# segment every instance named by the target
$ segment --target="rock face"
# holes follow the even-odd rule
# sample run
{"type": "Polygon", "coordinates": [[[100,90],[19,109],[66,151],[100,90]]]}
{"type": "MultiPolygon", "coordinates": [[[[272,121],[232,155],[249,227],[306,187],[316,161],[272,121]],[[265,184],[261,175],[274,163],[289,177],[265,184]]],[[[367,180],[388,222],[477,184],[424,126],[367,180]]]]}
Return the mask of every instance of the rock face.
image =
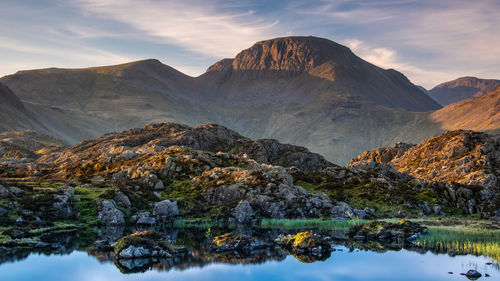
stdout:
{"type": "Polygon", "coordinates": [[[469,185],[478,185],[497,190],[500,185],[500,144],[498,136],[478,132],[459,130],[450,132],[430,138],[415,146],[404,145],[403,149],[399,143],[394,148],[387,148],[366,152],[350,162],[349,166],[356,166],[368,161],[372,161],[389,164],[398,171],[428,181],[454,182],[469,185]]]}
{"type": "Polygon", "coordinates": [[[492,90],[496,87],[500,85],[500,80],[488,79],[482,79],[474,77],[462,77],[455,80],[443,83],[434,87],[434,88],[428,91],[429,96],[430,96],[439,103],[444,106],[467,99],[480,96],[492,90]]]}
{"type": "Polygon", "coordinates": [[[442,123],[442,128],[449,130],[465,129],[469,130],[495,132],[500,132],[500,85],[490,91],[479,96],[464,100],[448,105],[443,108],[432,113],[430,116],[434,121],[442,123]]]}

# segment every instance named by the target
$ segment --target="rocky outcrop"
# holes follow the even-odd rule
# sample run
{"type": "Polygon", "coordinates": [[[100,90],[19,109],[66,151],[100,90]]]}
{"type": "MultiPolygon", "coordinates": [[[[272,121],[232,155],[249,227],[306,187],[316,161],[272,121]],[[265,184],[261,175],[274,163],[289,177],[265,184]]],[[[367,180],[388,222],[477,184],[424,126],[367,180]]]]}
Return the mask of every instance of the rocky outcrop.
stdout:
{"type": "Polygon", "coordinates": [[[358,166],[366,162],[372,161],[389,164],[398,171],[430,182],[434,181],[453,182],[469,185],[478,185],[496,190],[500,185],[500,136],[470,131],[460,130],[449,132],[426,140],[419,144],[411,147],[406,146],[401,150],[399,144],[392,148],[379,149],[372,151],[366,152],[350,162],[348,166],[358,166]]]}
{"type": "Polygon", "coordinates": [[[221,252],[235,251],[249,253],[255,250],[264,248],[269,247],[273,245],[273,243],[263,241],[256,238],[248,236],[244,234],[238,234],[232,232],[217,236],[212,239],[212,246],[214,251],[223,253],[221,252]]]}
{"type": "Polygon", "coordinates": [[[370,241],[393,242],[398,242],[411,241],[417,238],[421,235],[427,233],[427,229],[419,224],[405,220],[402,220],[398,223],[390,223],[383,221],[374,221],[358,225],[351,226],[348,231],[348,236],[353,239],[359,241],[370,241]]]}
{"type": "Polygon", "coordinates": [[[143,232],[137,232],[121,238],[115,243],[114,250],[119,259],[139,259],[155,257],[172,257],[172,247],[168,241],[161,234],[154,231],[145,231],[143,232]]]}
{"type": "Polygon", "coordinates": [[[295,235],[280,236],[274,241],[279,245],[295,254],[309,254],[319,256],[321,256],[327,253],[331,252],[331,247],[330,243],[321,237],[310,232],[302,232],[295,235]]]}

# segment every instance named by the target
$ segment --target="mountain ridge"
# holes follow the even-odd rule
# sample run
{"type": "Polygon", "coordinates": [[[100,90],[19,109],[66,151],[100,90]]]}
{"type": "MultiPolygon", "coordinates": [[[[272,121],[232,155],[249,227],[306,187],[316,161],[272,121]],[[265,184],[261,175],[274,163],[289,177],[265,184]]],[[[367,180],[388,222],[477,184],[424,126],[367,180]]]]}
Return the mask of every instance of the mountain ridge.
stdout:
{"type": "Polygon", "coordinates": [[[442,83],[429,90],[428,93],[432,98],[444,106],[467,99],[479,96],[484,94],[492,90],[497,86],[500,85],[500,80],[492,79],[483,79],[475,77],[469,76],[464,76],[466,77],[461,77],[454,80],[442,83]]]}
{"type": "Polygon", "coordinates": [[[364,61],[347,48],[329,40],[315,37],[288,37],[262,41],[241,52],[233,59],[222,60],[209,67],[207,72],[197,77],[190,77],[156,60],[144,60],[113,66],[78,69],[51,69],[24,71],[0,79],[11,88],[21,100],[40,116],[47,117],[47,124],[58,123],[57,134],[70,143],[94,137],[107,132],[142,126],[147,123],[165,121],[183,123],[191,126],[207,123],[221,124],[253,139],[273,138],[283,142],[309,147],[312,151],[324,154],[330,161],[342,164],[363,151],[379,146],[389,145],[395,141],[415,142],[442,131],[438,124],[429,119],[426,112],[441,107],[407,79],[404,75],[394,70],[386,70],[364,61]],[[240,66],[243,70],[232,69],[235,60],[240,66]]]}

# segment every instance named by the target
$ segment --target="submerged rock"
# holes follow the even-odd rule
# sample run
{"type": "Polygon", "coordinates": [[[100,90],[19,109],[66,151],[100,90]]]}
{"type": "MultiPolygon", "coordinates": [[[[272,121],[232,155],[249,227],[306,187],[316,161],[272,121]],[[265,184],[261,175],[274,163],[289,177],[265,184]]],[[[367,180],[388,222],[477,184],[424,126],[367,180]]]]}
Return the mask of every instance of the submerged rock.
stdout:
{"type": "Polygon", "coordinates": [[[469,279],[472,280],[476,280],[482,276],[482,274],[475,270],[471,269],[472,270],[468,270],[466,274],[465,272],[465,276],[469,279]]]}

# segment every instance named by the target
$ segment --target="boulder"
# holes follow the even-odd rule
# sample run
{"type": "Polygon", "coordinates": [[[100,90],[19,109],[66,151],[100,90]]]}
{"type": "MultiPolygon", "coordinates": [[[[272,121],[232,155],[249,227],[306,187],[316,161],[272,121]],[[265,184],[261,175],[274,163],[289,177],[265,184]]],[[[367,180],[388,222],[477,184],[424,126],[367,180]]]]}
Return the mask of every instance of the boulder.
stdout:
{"type": "Polygon", "coordinates": [[[152,217],[150,217],[150,213],[148,212],[142,212],[137,215],[137,219],[136,223],[139,225],[153,225],[156,223],[156,219],[152,217]]]}
{"type": "Polygon", "coordinates": [[[249,202],[247,200],[243,200],[239,202],[239,203],[235,208],[233,212],[233,215],[238,223],[247,223],[251,221],[251,220],[255,218],[255,213],[249,202]]]}
{"type": "Polygon", "coordinates": [[[331,251],[331,247],[328,241],[310,232],[306,231],[306,232],[297,233],[296,235],[281,236],[276,239],[275,242],[280,245],[280,246],[293,252],[293,253],[300,254],[308,253],[314,255],[322,255],[331,251]]]}
{"type": "Polygon", "coordinates": [[[102,176],[98,175],[93,177],[92,176],[91,183],[93,185],[99,187],[103,187],[105,185],[106,179],[102,176]]]}
{"type": "Polygon", "coordinates": [[[140,258],[161,257],[163,258],[172,256],[173,249],[168,240],[165,239],[160,233],[153,231],[145,231],[141,232],[137,232],[120,238],[116,243],[114,247],[114,251],[116,254],[118,259],[133,259],[140,258]]]}
{"type": "Polygon", "coordinates": [[[171,201],[167,199],[156,203],[154,205],[153,212],[153,216],[157,218],[167,219],[172,218],[179,215],[179,209],[178,211],[177,201],[171,202],[171,201]]]}
{"type": "Polygon", "coordinates": [[[466,277],[471,280],[476,280],[478,279],[483,275],[476,270],[470,269],[472,270],[468,270],[465,274],[466,277]]]}
{"type": "Polygon", "coordinates": [[[122,192],[118,192],[114,197],[114,201],[118,204],[117,205],[127,208],[129,208],[131,207],[131,203],[128,197],[122,192]]]}
{"type": "Polygon", "coordinates": [[[100,206],[100,213],[99,211],[98,217],[103,225],[121,225],[125,224],[125,220],[124,215],[120,210],[118,210],[113,202],[105,200],[106,201],[101,201],[100,206]]]}

